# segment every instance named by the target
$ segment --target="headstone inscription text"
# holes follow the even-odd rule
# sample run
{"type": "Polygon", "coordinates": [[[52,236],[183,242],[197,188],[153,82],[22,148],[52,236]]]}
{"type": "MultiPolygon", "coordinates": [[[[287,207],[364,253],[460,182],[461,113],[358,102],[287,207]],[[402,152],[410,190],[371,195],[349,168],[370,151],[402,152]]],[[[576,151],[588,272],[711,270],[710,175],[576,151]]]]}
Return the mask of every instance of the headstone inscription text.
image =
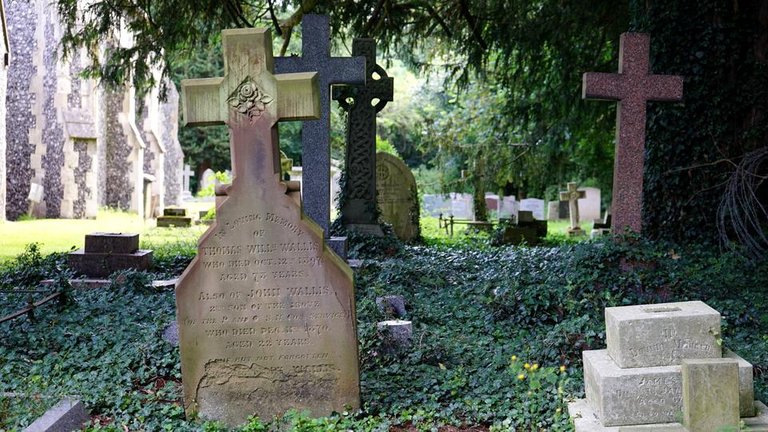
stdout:
{"type": "Polygon", "coordinates": [[[188,414],[221,421],[233,427],[254,414],[267,419],[291,409],[308,410],[314,415],[326,415],[347,407],[359,407],[359,373],[353,286],[350,268],[324,245],[322,228],[301,214],[300,205],[287,194],[288,188],[281,180],[275,125],[277,121],[319,117],[318,88],[314,73],[274,75],[270,32],[257,29],[224,30],[225,77],[183,81],[185,122],[194,125],[226,123],[230,129],[234,179],[217,204],[216,221],[202,237],[197,256],[181,277],[176,293],[185,409],[188,414]]]}

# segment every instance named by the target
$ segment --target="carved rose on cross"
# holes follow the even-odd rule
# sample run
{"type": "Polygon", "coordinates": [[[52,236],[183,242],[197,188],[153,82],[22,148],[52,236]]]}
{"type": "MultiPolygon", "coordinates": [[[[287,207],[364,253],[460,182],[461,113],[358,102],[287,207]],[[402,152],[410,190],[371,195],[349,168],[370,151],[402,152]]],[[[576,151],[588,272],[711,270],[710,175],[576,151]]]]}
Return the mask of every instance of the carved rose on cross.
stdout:
{"type": "Polygon", "coordinates": [[[240,113],[248,116],[252,122],[263,114],[266,109],[266,105],[272,102],[273,98],[257,87],[256,83],[248,78],[245,79],[231,95],[228,99],[229,104],[240,113]]]}

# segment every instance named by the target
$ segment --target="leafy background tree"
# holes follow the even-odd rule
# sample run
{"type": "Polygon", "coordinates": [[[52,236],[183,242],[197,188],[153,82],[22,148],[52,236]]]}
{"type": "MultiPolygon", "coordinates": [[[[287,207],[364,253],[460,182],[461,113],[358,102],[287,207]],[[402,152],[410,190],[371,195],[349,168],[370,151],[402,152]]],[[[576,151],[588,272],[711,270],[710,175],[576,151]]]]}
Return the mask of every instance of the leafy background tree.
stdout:
{"type": "MultiPolygon", "coordinates": [[[[123,24],[135,33],[136,47],[118,49],[87,72],[113,82],[131,78],[140,90],[152,83],[147,70],[153,64],[165,65],[166,74],[183,67],[222,27],[264,25],[274,28],[280,53],[290,52],[303,13],[329,13],[337,42],[354,37],[376,37],[382,55],[402,60],[412,71],[445,77],[445,86],[429,94],[414,95],[410,111],[394,109],[383,115],[381,133],[418,172],[431,179],[442,177],[444,185],[458,184],[462,168],[471,191],[510,189],[518,194],[549,195],[565,182],[574,180],[603,188],[603,196],[610,196],[616,104],[581,100],[581,73],[588,71],[617,72],[619,34],[630,29],[652,32],[652,66],[655,73],[685,75],[685,104],[650,104],[648,121],[644,232],[651,236],[683,241],[716,241],[718,219],[725,236],[764,238],[765,194],[760,182],[718,215],[718,202],[739,193],[724,188],[745,157],[765,148],[766,54],[768,4],[758,0],[683,0],[676,2],[537,0],[450,0],[439,2],[420,0],[314,0],[256,1],[103,0],[86,7],[93,13],[85,15],[74,0],[56,0],[67,24],[64,46],[96,46],[123,24]]],[[[747,174],[764,180],[765,164],[758,159],[747,174]]],[[[211,146],[198,138],[201,155],[211,146]]],[[[284,148],[291,146],[287,133],[283,133],[284,148]]]]}

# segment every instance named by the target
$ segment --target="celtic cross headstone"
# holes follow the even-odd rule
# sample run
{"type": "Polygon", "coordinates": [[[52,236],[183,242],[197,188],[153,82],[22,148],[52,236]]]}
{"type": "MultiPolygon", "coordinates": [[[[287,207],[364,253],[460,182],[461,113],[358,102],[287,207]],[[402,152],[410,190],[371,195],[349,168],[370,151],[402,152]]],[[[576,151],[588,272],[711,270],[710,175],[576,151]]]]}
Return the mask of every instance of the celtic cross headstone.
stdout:
{"type": "Polygon", "coordinates": [[[353,44],[353,56],[364,56],[366,60],[366,84],[333,88],[333,99],[338,100],[343,109],[348,112],[347,127],[347,144],[345,162],[345,180],[342,193],[344,200],[341,205],[341,221],[344,226],[375,234],[382,234],[377,219],[376,178],[376,114],[384,108],[388,102],[393,100],[393,78],[388,77],[384,69],[376,63],[376,42],[372,39],[354,39],[353,44]]]}
{"type": "Polygon", "coordinates": [[[293,408],[320,416],[359,405],[359,375],[353,283],[350,268],[325,246],[322,229],[302,216],[299,199],[289,195],[289,188],[280,178],[280,157],[275,124],[279,121],[319,118],[319,92],[315,73],[274,75],[270,32],[262,29],[224,30],[225,77],[182,81],[185,123],[189,125],[227,124],[230,131],[234,182],[217,193],[216,221],[201,238],[195,258],[181,277],[176,292],[184,402],[187,414],[222,421],[231,427],[243,423],[253,414],[267,419],[293,408]]]}
{"type": "Polygon", "coordinates": [[[619,100],[617,115],[616,146],[613,186],[613,227],[620,232],[627,227],[640,234],[642,226],[643,175],[645,148],[646,101],[681,101],[683,96],[683,78],[679,76],[651,74],[649,58],[650,35],[641,33],[623,33],[620,40],[619,74],[587,72],[583,76],[583,99],[619,100]]]}

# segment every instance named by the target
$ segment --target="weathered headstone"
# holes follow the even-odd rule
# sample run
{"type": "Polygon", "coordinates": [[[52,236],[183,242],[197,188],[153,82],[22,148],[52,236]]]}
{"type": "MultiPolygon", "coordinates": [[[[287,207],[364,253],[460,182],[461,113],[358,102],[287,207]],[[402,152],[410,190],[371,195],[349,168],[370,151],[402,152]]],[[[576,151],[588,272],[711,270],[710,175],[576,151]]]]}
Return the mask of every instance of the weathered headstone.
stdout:
{"type": "Polygon", "coordinates": [[[338,84],[365,84],[366,76],[365,57],[331,57],[329,16],[308,14],[302,18],[302,56],[282,57],[275,58],[275,73],[316,72],[320,91],[320,102],[321,114],[320,119],[302,122],[303,201],[305,214],[321,226],[328,238],[331,196],[330,185],[331,162],[330,157],[330,86],[338,84]]]}
{"type": "Polygon", "coordinates": [[[203,171],[199,184],[198,188],[198,192],[208,188],[215,184],[216,180],[215,172],[212,169],[208,168],[203,171]]]}
{"type": "Polygon", "coordinates": [[[739,372],[738,363],[735,359],[719,358],[715,359],[686,359],[682,361],[683,413],[683,423],[690,431],[705,432],[719,432],[730,431],[735,432],[739,430],[739,372]]]}
{"type": "Polygon", "coordinates": [[[139,235],[130,233],[106,233],[96,232],[85,236],[85,247],[69,253],[68,258],[69,267],[81,274],[93,277],[105,277],[119,270],[149,270],[152,265],[152,250],[139,250],[139,235]]]}
{"type": "MultiPolygon", "coordinates": [[[[712,423],[708,415],[717,411],[719,418],[729,418],[723,425],[738,423],[739,412],[745,417],[754,416],[756,405],[753,400],[752,365],[729,351],[724,359],[720,355],[720,314],[700,301],[686,302],[606,308],[606,350],[583,351],[584,376],[586,400],[569,404],[569,412],[574,419],[577,432],[624,431],[645,430],[662,431],[711,430],[701,428],[702,423],[712,423]],[[704,371],[711,364],[730,363],[730,370],[721,374],[704,371]],[[688,430],[680,424],[680,420],[699,425],[688,430]],[[712,385],[712,391],[706,391],[706,382],[712,385]],[[727,394],[723,391],[714,391],[721,387],[729,389],[727,394]]],[[[754,425],[768,425],[767,416],[764,420],[754,419],[749,422],[754,425]]]]}
{"type": "Polygon", "coordinates": [[[549,201],[547,207],[547,221],[555,221],[560,220],[560,212],[559,210],[560,202],[556,200],[557,201],[549,201]]]}
{"type": "Polygon", "coordinates": [[[501,220],[501,218],[516,218],[519,210],[519,204],[516,200],[514,195],[511,196],[505,196],[500,200],[499,207],[498,216],[501,220]]]}
{"type": "Polygon", "coordinates": [[[189,165],[185,164],[182,174],[183,174],[183,188],[182,195],[183,199],[188,199],[192,197],[190,189],[190,178],[194,176],[194,172],[191,169],[189,165]]]}
{"type": "Polygon", "coordinates": [[[614,171],[612,208],[614,212],[614,222],[615,232],[621,232],[627,227],[636,232],[641,233],[642,219],[643,171],[645,152],[646,101],[681,101],[683,96],[683,77],[677,76],[651,74],[649,58],[650,38],[649,34],[633,33],[621,34],[619,56],[619,74],[589,72],[583,75],[583,99],[618,100],[616,135],[616,151],[614,171]]]}
{"type": "Polygon", "coordinates": [[[580,198],[578,202],[579,214],[579,219],[581,223],[590,222],[601,217],[601,191],[599,188],[591,187],[581,187],[578,191],[583,191],[585,195],[584,198],[580,198]]]}
{"type": "Polygon", "coordinates": [[[533,216],[537,220],[545,220],[544,212],[545,210],[545,201],[541,199],[533,198],[520,199],[519,210],[531,211],[533,216]]]}
{"type": "Polygon", "coordinates": [[[498,195],[487,193],[486,192],[485,198],[486,206],[488,211],[494,211],[498,213],[499,207],[499,203],[500,199],[498,195]]]}
{"type": "Polygon", "coordinates": [[[474,220],[473,201],[472,194],[460,193],[450,193],[451,205],[451,209],[450,213],[457,219],[463,219],[474,220]]]}
{"type": "Polygon", "coordinates": [[[433,217],[437,217],[441,214],[447,215],[451,213],[451,201],[443,195],[439,194],[424,194],[422,198],[424,213],[433,217]]]}
{"type": "Polygon", "coordinates": [[[200,240],[198,254],[181,278],[176,291],[185,412],[236,426],[254,414],[267,419],[293,408],[320,416],[359,406],[359,376],[353,283],[351,269],[323,244],[323,231],[303,217],[296,197],[287,196],[288,186],[279,179],[279,152],[274,132],[279,120],[317,119],[320,114],[319,91],[314,73],[273,75],[272,41],[268,30],[258,29],[225,30],[222,37],[226,68],[224,77],[183,81],[184,121],[191,125],[227,124],[230,130],[234,181],[220,193],[215,222],[200,240]]]}
{"type": "Polygon", "coordinates": [[[568,202],[569,206],[570,226],[567,233],[572,236],[584,234],[584,231],[580,228],[579,221],[579,213],[578,200],[585,197],[585,192],[577,190],[577,184],[570,181],[567,185],[567,191],[560,191],[560,202],[568,202]]]}
{"type": "Polygon", "coordinates": [[[393,78],[388,77],[384,69],[376,63],[376,42],[372,39],[353,39],[352,56],[364,56],[366,63],[366,84],[333,88],[333,97],[348,114],[347,123],[347,139],[345,165],[344,201],[341,206],[341,222],[345,227],[376,235],[382,235],[376,216],[376,116],[393,98],[393,78]]]}
{"type": "Polygon", "coordinates": [[[378,152],[376,156],[376,169],[377,201],[381,214],[381,220],[391,224],[397,237],[404,241],[409,241],[419,237],[419,216],[418,199],[415,178],[405,163],[398,158],[387,153],[378,152]]]}

